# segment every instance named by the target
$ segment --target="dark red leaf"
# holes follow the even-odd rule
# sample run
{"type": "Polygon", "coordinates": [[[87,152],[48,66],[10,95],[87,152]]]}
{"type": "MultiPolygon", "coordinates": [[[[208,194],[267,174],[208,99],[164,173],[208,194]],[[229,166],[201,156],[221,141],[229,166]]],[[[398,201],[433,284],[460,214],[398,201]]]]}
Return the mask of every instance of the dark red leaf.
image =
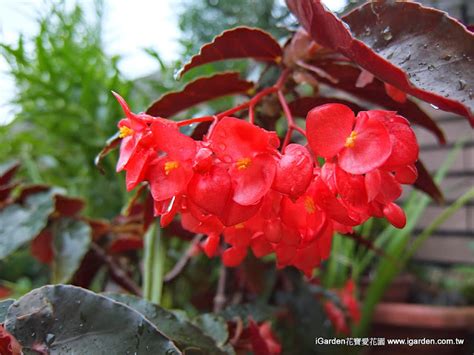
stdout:
{"type": "Polygon", "coordinates": [[[10,162],[8,163],[2,164],[0,167],[0,186],[7,184],[8,184],[15,174],[20,166],[20,162],[10,162]]]}
{"type": "Polygon", "coordinates": [[[53,261],[54,255],[52,246],[53,240],[53,235],[50,229],[45,229],[37,236],[33,240],[30,245],[30,249],[31,253],[36,259],[45,264],[49,264],[53,261]]]}
{"type": "Polygon", "coordinates": [[[473,91],[474,73],[471,62],[474,57],[474,36],[460,23],[441,11],[424,7],[417,3],[392,1],[370,2],[355,10],[344,17],[345,24],[322,5],[320,1],[308,0],[287,0],[288,6],[315,41],[322,45],[340,52],[382,80],[405,92],[430,103],[446,111],[454,112],[468,117],[474,126],[473,105],[473,91]]]}
{"type": "Polygon", "coordinates": [[[246,27],[239,27],[221,32],[212,42],[205,44],[197,55],[193,56],[189,62],[179,71],[179,77],[192,68],[209,63],[229,59],[248,58],[252,58],[259,61],[279,63],[282,57],[282,49],[276,40],[268,33],[259,29],[246,27]]]}
{"type": "Polygon", "coordinates": [[[101,162],[105,156],[106,156],[112,151],[118,147],[121,141],[121,139],[119,136],[119,132],[117,132],[117,133],[108,139],[105,146],[104,147],[95,158],[94,162],[96,166],[103,175],[105,172],[101,164],[101,162]]]}
{"type": "Polygon", "coordinates": [[[425,167],[423,163],[420,160],[416,162],[416,166],[418,173],[418,177],[414,185],[418,189],[424,192],[430,196],[439,203],[443,203],[444,199],[443,195],[436,183],[433,180],[430,174],[425,167]]]}
{"type": "Polygon", "coordinates": [[[82,218],[85,222],[89,224],[92,230],[92,239],[95,241],[99,239],[106,234],[111,231],[111,227],[109,222],[105,220],[96,219],[82,218]]]}
{"type": "Polygon", "coordinates": [[[320,64],[321,68],[338,78],[338,82],[334,83],[322,77],[317,77],[320,81],[349,93],[362,99],[383,107],[390,110],[396,111],[410,121],[423,127],[434,133],[437,137],[440,143],[445,143],[445,138],[443,132],[433,119],[429,116],[414,102],[408,99],[403,103],[395,101],[386,93],[383,82],[375,78],[372,82],[368,83],[363,87],[356,87],[355,83],[361,74],[361,70],[352,65],[342,64],[320,64]]]}
{"type": "Polygon", "coordinates": [[[4,201],[10,197],[12,190],[18,186],[18,183],[9,183],[11,184],[1,185],[0,186],[0,204],[3,204],[4,201]]]}
{"type": "Polygon", "coordinates": [[[69,197],[61,195],[55,195],[55,212],[62,216],[68,217],[72,217],[76,215],[85,207],[85,203],[82,199],[78,198],[69,197]]]}
{"type": "Polygon", "coordinates": [[[200,78],[195,80],[186,85],[182,91],[170,93],[166,94],[156,101],[147,109],[146,113],[153,116],[164,117],[169,117],[181,111],[201,103],[224,96],[237,94],[246,93],[254,87],[253,83],[240,78],[238,72],[228,72],[214,75],[215,76],[200,78]]]}
{"type": "Polygon", "coordinates": [[[42,184],[33,184],[35,185],[30,185],[22,189],[18,198],[17,197],[17,202],[22,203],[31,195],[32,195],[43,192],[49,191],[51,188],[50,186],[42,184]]]}
{"type": "Polygon", "coordinates": [[[343,104],[347,106],[356,113],[360,111],[364,111],[368,110],[361,107],[355,103],[349,101],[336,98],[324,97],[303,97],[293,100],[289,105],[290,110],[294,116],[299,117],[305,118],[308,112],[313,108],[322,105],[330,103],[338,103],[343,104]]]}
{"type": "Polygon", "coordinates": [[[125,252],[135,250],[139,250],[143,248],[143,238],[137,235],[127,234],[129,235],[121,235],[116,238],[109,246],[108,251],[113,254],[125,252]]]}

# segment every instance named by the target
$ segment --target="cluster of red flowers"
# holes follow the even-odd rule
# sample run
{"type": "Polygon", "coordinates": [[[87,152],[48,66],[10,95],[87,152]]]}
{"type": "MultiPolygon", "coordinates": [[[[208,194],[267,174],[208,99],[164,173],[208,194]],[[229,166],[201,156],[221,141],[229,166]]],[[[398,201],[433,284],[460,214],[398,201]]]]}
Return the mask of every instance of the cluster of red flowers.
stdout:
{"type": "Polygon", "coordinates": [[[362,223],[372,216],[385,217],[396,227],[403,227],[405,223],[404,211],[394,203],[402,192],[400,184],[411,184],[417,179],[417,172],[414,164],[418,156],[418,144],[407,120],[390,111],[374,111],[360,112],[356,118],[350,109],[340,104],[329,104],[315,108],[306,116],[308,146],[290,144],[279,151],[280,142],[275,132],[270,132],[241,119],[230,117],[215,120],[202,141],[196,141],[180,132],[178,122],[130,112],[124,100],[117,96],[127,116],[118,123],[122,140],[117,171],[125,170],[127,189],[132,189],[142,181],[148,181],[155,204],[155,215],[161,216],[161,225],[167,225],[179,212],[183,227],[191,232],[208,235],[202,246],[207,255],[212,256],[219,252],[221,234],[228,246],[221,255],[226,266],[236,266],[244,259],[249,247],[258,258],[274,252],[279,267],[292,265],[309,275],[329,255],[332,238],[335,232],[350,233],[353,227],[362,223]],[[324,158],[324,163],[318,164],[318,157],[324,158]]]}

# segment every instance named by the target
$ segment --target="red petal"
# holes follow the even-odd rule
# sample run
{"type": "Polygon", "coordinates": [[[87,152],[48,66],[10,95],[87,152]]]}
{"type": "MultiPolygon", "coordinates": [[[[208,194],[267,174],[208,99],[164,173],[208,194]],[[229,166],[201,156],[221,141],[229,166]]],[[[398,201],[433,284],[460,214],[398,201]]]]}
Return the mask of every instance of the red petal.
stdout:
{"type": "Polygon", "coordinates": [[[364,177],[361,175],[353,175],[346,172],[340,168],[336,166],[336,178],[337,190],[342,198],[347,202],[353,207],[360,209],[364,209],[367,205],[368,201],[367,193],[365,188],[364,177]]]}
{"type": "Polygon", "coordinates": [[[157,149],[167,153],[167,154],[171,159],[182,160],[186,160],[194,158],[197,147],[196,142],[191,138],[179,132],[177,126],[171,126],[162,121],[158,121],[153,123],[151,127],[156,144],[157,149]]]}
{"type": "Polygon", "coordinates": [[[394,203],[389,203],[384,207],[383,212],[385,216],[390,223],[397,228],[403,228],[406,224],[406,217],[404,212],[403,209],[394,203]]]}
{"type": "Polygon", "coordinates": [[[276,220],[267,220],[265,224],[264,225],[264,236],[267,240],[268,242],[277,243],[281,240],[282,236],[282,231],[281,224],[279,220],[275,219],[276,220]]]}
{"type": "Polygon", "coordinates": [[[277,262],[280,267],[283,266],[289,265],[295,257],[297,251],[296,246],[290,246],[282,244],[278,244],[275,250],[275,253],[277,258],[277,262]]]}
{"type": "Polygon", "coordinates": [[[265,256],[273,252],[273,248],[262,233],[259,233],[253,237],[251,241],[251,246],[253,254],[258,258],[265,256]]]}
{"type": "Polygon", "coordinates": [[[149,180],[152,195],[155,200],[160,201],[165,200],[182,193],[186,191],[187,184],[192,177],[192,172],[190,163],[186,162],[178,162],[178,167],[171,170],[166,175],[165,168],[165,164],[171,161],[168,157],[164,157],[157,160],[150,168],[148,174],[148,182],[149,180]]]}
{"type": "Polygon", "coordinates": [[[254,233],[243,225],[243,223],[237,226],[229,227],[224,230],[224,238],[225,242],[233,246],[240,248],[246,248],[249,246],[251,238],[254,233]]]}
{"type": "Polygon", "coordinates": [[[304,146],[297,144],[290,144],[285,149],[284,154],[278,162],[275,177],[273,184],[274,189],[280,192],[288,195],[292,198],[295,199],[302,195],[306,190],[312,179],[314,166],[312,158],[308,150],[304,146]]]}
{"type": "Polygon", "coordinates": [[[307,116],[306,123],[307,136],[308,142],[315,155],[326,158],[330,158],[338,154],[344,147],[347,138],[350,134],[353,128],[355,120],[354,114],[347,106],[340,104],[327,104],[315,108],[310,111],[307,116]]]}
{"type": "Polygon", "coordinates": [[[210,234],[201,244],[202,247],[206,255],[210,258],[211,258],[216,255],[217,249],[219,245],[220,239],[220,238],[219,234],[210,234]]]}
{"type": "Polygon", "coordinates": [[[316,242],[314,242],[307,247],[297,250],[296,255],[292,264],[297,268],[301,270],[309,277],[310,277],[315,267],[319,266],[321,259],[318,250],[318,246],[316,242]]]}
{"type": "Polygon", "coordinates": [[[225,250],[222,256],[222,260],[224,265],[228,267],[233,267],[237,266],[242,262],[245,257],[247,253],[247,248],[242,248],[232,247],[225,250]]]}
{"type": "Polygon", "coordinates": [[[392,174],[382,170],[380,171],[381,181],[381,185],[380,194],[376,197],[376,201],[386,204],[391,202],[399,198],[402,193],[402,189],[399,183],[397,182],[392,174]]]}
{"type": "Polygon", "coordinates": [[[416,137],[412,129],[408,125],[401,123],[391,123],[387,125],[389,131],[392,147],[392,152],[387,161],[383,164],[382,168],[387,169],[392,169],[410,164],[414,164],[418,158],[419,148],[416,137]]]}
{"type": "Polygon", "coordinates": [[[346,171],[353,174],[363,174],[381,166],[387,159],[390,155],[391,151],[391,142],[388,132],[383,123],[376,119],[370,117],[364,112],[359,112],[354,130],[357,134],[353,147],[343,149],[339,155],[338,160],[340,166],[346,171]]]}
{"type": "Polygon", "coordinates": [[[354,226],[359,223],[353,219],[349,216],[348,212],[344,206],[333,194],[319,176],[314,183],[314,198],[315,202],[322,210],[326,212],[329,217],[342,224],[350,226],[354,226]]]}
{"type": "Polygon", "coordinates": [[[225,208],[220,213],[216,215],[222,223],[226,226],[232,226],[246,221],[256,214],[259,210],[261,206],[261,202],[254,205],[244,206],[237,203],[230,198],[227,203],[225,208]]]}
{"type": "Polygon", "coordinates": [[[263,154],[251,159],[250,165],[244,169],[240,169],[234,165],[229,172],[234,183],[234,193],[233,198],[236,203],[243,205],[252,205],[260,201],[269,190],[273,182],[275,174],[276,164],[274,158],[267,154],[263,154]]]}
{"type": "Polygon", "coordinates": [[[398,168],[394,171],[395,175],[395,178],[399,183],[404,184],[414,184],[418,177],[418,173],[416,167],[413,165],[408,165],[400,168],[398,168]]]}
{"type": "Polygon", "coordinates": [[[225,162],[235,161],[241,158],[251,158],[258,154],[268,152],[275,149],[274,144],[275,139],[274,135],[261,128],[243,120],[231,117],[225,117],[217,123],[209,140],[211,148],[219,158],[225,162]]]}
{"type": "Polygon", "coordinates": [[[227,202],[231,196],[232,192],[232,185],[230,177],[226,170],[215,165],[208,173],[200,174],[196,173],[188,184],[188,196],[194,203],[206,211],[213,214],[220,214],[226,207],[227,202]]]}
{"type": "Polygon", "coordinates": [[[130,191],[134,188],[141,182],[144,180],[148,171],[149,165],[156,153],[154,151],[138,146],[133,155],[128,162],[125,168],[126,172],[126,186],[128,191],[130,191]]]}
{"type": "Polygon", "coordinates": [[[365,176],[365,187],[367,192],[368,202],[373,201],[380,192],[381,186],[381,178],[380,173],[378,169],[368,172],[365,176]]]}

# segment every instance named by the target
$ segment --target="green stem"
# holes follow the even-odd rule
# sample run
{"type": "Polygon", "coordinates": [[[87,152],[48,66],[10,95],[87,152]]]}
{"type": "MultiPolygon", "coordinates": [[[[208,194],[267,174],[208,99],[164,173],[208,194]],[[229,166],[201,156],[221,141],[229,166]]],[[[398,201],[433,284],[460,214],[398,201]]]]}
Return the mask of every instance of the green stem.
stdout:
{"type": "Polygon", "coordinates": [[[143,292],[144,298],[154,303],[159,304],[161,300],[164,272],[164,267],[165,253],[161,236],[161,229],[159,226],[159,220],[156,220],[150,227],[145,236],[144,257],[144,265],[143,292]]]}

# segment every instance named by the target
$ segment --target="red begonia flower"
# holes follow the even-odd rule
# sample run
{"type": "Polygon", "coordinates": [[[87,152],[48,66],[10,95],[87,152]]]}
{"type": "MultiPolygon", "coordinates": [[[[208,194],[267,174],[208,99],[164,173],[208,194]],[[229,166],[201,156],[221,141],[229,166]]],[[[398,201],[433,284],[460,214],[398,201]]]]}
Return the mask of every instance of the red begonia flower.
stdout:
{"type": "Polygon", "coordinates": [[[383,213],[384,215],[391,224],[397,228],[401,228],[405,227],[406,223],[406,217],[404,212],[402,208],[401,208],[396,204],[392,202],[386,205],[383,209],[383,213]]]}
{"type": "Polygon", "coordinates": [[[229,173],[232,179],[234,187],[234,193],[233,198],[236,203],[247,206],[257,204],[269,190],[273,182],[276,167],[276,163],[274,158],[277,154],[276,148],[279,144],[278,139],[275,134],[262,129],[245,121],[235,118],[229,117],[225,117],[215,125],[212,134],[209,138],[210,148],[222,162],[230,165],[229,173]]]}
{"type": "Polygon", "coordinates": [[[226,249],[222,255],[222,261],[225,266],[230,267],[234,267],[239,265],[244,259],[247,254],[247,248],[245,247],[231,247],[227,249],[226,249]]]}
{"type": "Polygon", "coordinates": [[[151,127],[156,144],[157,153],[160,155],[152,161],[148,170],[146,178],[149,181],[152,195],[155,200],[160,201],[165,200],[178,195],[186,191],[188,183],[193,175],[192,167],[197,148],[196,142],[189,137],[179,132],[177,126],[170,126],[161,122],[154,122],[151,127]]]}
{"type": "Polygon", "coordinates": [[[414,164],[418,158],[419,148],[416,137],[407,120],[394,112],[374,110],[366,112],[367,115],[382,122],[388,130],[392,147],[391,154],[382,166],[383,169],[390,170],[414,164]]]}
{"type": "Polygon", "coordinates": [[[120,120],[118,125],[120,133],[119,136],[122,140],[121,142],[119,159],[116,167],[117,172],[124,170],[126,171],[126,186],[129,191],[136,187],[138,183],[144,180],[150,162],[155,156],[155,141],[150,126],[153,123],[160,122],[172,126],[177,124],[161,118],[157,118],[144,114],[136,114],[132,113],[124,99],[117,94],[113,93],[120,104],[127,118],[120,120]]]}
{"type": "Polygon", "coordinates": [[[316,155],[329,159],[337,156],[338,165],[346,171],[353,174],[363,174],[381,166],[387,159],[391,152],[391,144],[388,132],[383,123],[361,111],[355,119],[354,113],[347,107],[341,104],[327,104],[312,109],[307,116],[307,136],[309,145],[316,155]]]}
{"type": "Polygon", "coordinates": [[[289,196],[293,199],[296,199],[304,193],[309,185],[313,176],[314,165],[313,160],[309,152],[305,147],[298,144],[291,144],[286,147],[283,155],[277,165],[275,177],[273,184],[273,189],[289,196]]]}

